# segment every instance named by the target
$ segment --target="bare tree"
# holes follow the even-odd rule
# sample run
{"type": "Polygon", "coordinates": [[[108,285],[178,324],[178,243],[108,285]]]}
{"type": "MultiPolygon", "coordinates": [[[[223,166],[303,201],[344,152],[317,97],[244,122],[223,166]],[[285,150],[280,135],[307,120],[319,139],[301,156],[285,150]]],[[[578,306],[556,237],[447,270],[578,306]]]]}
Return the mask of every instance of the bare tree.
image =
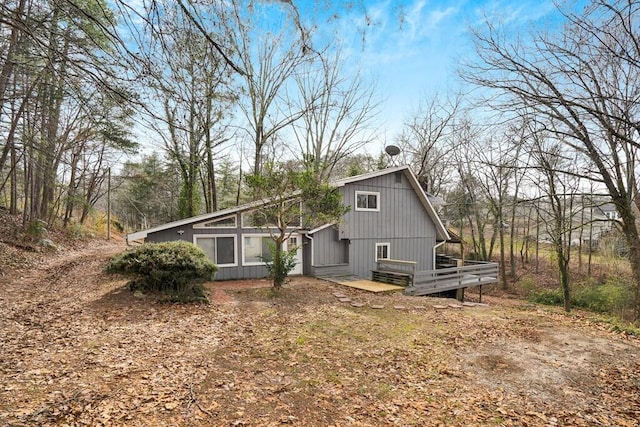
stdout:
{"type": "Polygon", "coordinates": [[[579,191],[579,185],[577,160],[570,150],[560,141],[549,138],[544,132],[534,130],[530,135],[530,153],[532,158],[531,173],[531,181],[539,189],[542,196],[538,205],[543,224],[552,243],[559,274],[559,281],[563,296],[565,311],[569,312],[571,308],[570,275],[570,268],[572,237],[573,231],[582,227],[581,223],[576,224],[575,218],[579,218],[583,210],[581,205],[576,202],[579,191]]]}
{"type": "Polygon", "coordinates": [[[374,100],[375,87],[364,83],[359,72],[347,77],[346,65],[340,52],[331,55],[327,52],[321,52],[314,61],[308,61],[304,70],[296,75],[298,105],[297,110],[305,112],[293,128],[303,162],[307,168],[315,173],[321,181],[327,180],[336,166],[343,160],[365,146],[373,137],[373,123],[378,105],[374,100]]]}
{"type": "Polygon", "coordinates": [[[462,96],[447,97],[443,99],[440,95],[436,94],[422,100],[416,112],[405,122],[403,131],[397,138],[402,151],[405,163],[410,164],[423,188],[433,194],[442,194],[444,186],[451,175],[450,170],[452,164],[451,157],[452,152],[458,147],[459,141],[455,137],[456,120],[460,120],[462,96]]]}
{"type": "Polygon", "coordinates": [[[231,6],[233,10],[223,23],[226,29],[226,38],[234,55],[234,59],[245,72],[241,75],[241,96],[238,104],[245,122],[242,126],[248,137],[252,140],[254,152],[253,167],[253,174],[260,175],[265,153],[269,146],[275,143],[277,134],[297,120],[304,114],[307,108],[296,109],[287,103],[285,93],[288,84],[293,82],[294,74],[298,71],[310,52],[307,42],[307,37],[298,37],[299,21],[284,21],[284,25],[274,30],[258,26],[256,22],[261,18],[262,7],[268,8],[269,13],[288,13],[290,9],[284,4],[257,4],[252,2],[251,7],[240,1],[234,1],[231,6]]]}
{"type": "Polygon", "coordinates": [[[179,7],[171,9],[167,5],[164,18],[156,24],[162,28],[161,43],[155,44],[156,50],[148,55],[153,60],[150,77],[146,81],[150,91],[148,101],[152,127],[163,141],[163,145],[170,157],[179,167],[181,179],[181,194],[178,214],[183,217],[194,216],[201,212],[203,194],[205,199],[205,210],[210,211],[217,209],[215,175],[215,150],[230,139],[225,134],[226,124],[229,117],[230,106],[234,99],[230,75],[218,53],[179,7]]]}
{"type": "Polygon", "coordinates": [[[635,307],[635,319],[640,321],[640,234],[636,221],[640,201],[636,174],[640,107],[637,96],[640,91],[640,34],[637,21],[640,17],[640,7],[636,2],[595,0],[579,15],[567,14],[568,22],[560,34],[536,34],[527,42],[511,41],[490,24],[484,33],[478,32],[474,34],[479,61],[466,67],[462,74],[467,81],[497,91],[498,97],[493,104],[504,109],[526,109],[545,119],[548,130],[554,134],[556,139],[589,160],[586,176],[605,187],[621,218],[621,228],[629,247],[629,258],[636,286],[635,307]]]}

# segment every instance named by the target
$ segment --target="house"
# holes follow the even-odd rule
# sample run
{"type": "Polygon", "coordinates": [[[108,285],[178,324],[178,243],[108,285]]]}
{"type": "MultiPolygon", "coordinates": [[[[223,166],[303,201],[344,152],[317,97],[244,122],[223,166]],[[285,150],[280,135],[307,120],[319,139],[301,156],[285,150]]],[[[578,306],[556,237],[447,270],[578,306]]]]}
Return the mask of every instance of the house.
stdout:
{"type": "MultiPolygon", "coordinates": [[[[400,166],[339,180],[331,183],[343,195],[343,203],[351,208],[338,224],[326,224],[310,229],[299,223],[285,245],[285,249],[297,248],[297,263],[291,274],[301,274],[319,277],[338,275],[351,275],[368,278],[380,260],[393,259],[415,262],[416,271],[435,269],[436,248],[450,238],[428,196],[420,186],[415,176],[408,166],[400,166]]],[[[264,261],[269,255],[270,234],[267,229],[255,223],[256,213],[265,202],[254,202],[241,206],[176,221],[146,230],[128,234],[127,241],[143,240],[150,242],[185,240],[200,246],[218,266],[217,280],[260,278],[268,276],[264,261]]]]}

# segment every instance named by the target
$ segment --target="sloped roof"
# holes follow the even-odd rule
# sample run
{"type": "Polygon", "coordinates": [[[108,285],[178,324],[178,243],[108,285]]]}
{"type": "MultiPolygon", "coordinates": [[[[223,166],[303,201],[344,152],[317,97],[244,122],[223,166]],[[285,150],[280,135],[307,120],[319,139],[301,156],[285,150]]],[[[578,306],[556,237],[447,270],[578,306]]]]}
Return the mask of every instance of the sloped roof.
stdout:
{"type": "MultiPolygon", "coordinates": [[[[432,205],[430,197],[421,187],[415,175],[411,170],[408,165],[404,165],[376,171],[342,179],[330,182],[329,185],[338,188],[343,187],[348,184],[358,182],[401,171],[406,177],[419,198],[426,211],[436,226],[437,240],[449,240],[449,235],[447,231],[432,205]]],[[[149,229],[127,234],[127,242],[138,240],[146,238],[148,234],[193,223],[211,220],[233,214],[250,210],[268,203],[267,201],[259,200],[235,207],[196,216],[163,224],[149,229]]]]}

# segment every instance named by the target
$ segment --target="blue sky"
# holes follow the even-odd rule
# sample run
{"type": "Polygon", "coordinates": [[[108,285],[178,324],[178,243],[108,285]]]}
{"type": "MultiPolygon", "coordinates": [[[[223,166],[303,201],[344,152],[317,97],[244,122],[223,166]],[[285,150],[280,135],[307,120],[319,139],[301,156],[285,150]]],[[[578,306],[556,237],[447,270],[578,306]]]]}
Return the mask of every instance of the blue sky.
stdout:
{"type": "Polygon", "coordinates": [[[358,5],[345,12],[340,18],[338,34],[354,60],[358,61],[371,80],[377,82],[378,95],[383,101],[380,117],[383,122],[381,128],[382,137],[387,140],[378,142],[379,148],[385,143],[391,143],[406,117],[417,108],[420,100],[436,92],[443,94],[461,89],[456,70],[461,59],[468,60],[473,58],[474,53],[469,28],[481,26],[486,19],[504,24],[509,31],[517,32],[541,29],[558,22],[556,9],[551,0],[525,1],[520,2],[497,0],[475,1],[412,0],[362,0],[358,5]],[[357,30],[366,27],[368,32],[362,45],[362,34],[357,30]],[[369,18],[370,25],[366,25],[365,16],[369,18]]]}

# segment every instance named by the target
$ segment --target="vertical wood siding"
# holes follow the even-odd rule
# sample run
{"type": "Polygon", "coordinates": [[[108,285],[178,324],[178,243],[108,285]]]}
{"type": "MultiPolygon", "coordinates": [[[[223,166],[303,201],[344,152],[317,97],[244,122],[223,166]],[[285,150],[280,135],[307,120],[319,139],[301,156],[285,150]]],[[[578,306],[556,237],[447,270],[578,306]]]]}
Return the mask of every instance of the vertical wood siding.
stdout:
{"type": "Polygon", "coordinates": [[[338,230],[334,227],[329,227],[318,232],[313,235],[313,263],[315,267],[322,266],[340,264],[344,264],[349,262],[349,255],[348,240],[339,240],[338,235],[338,230]]]}
{"type": "Polygon", "coordinates": [[[376,238],[400,238],[423,237],[436,239],[436,228],[417,195],[403,174],[400,183],[396,182],[395,174],[389,174],[367,180],[345,185],[343,189],[346,204],[351,206],[351,210],[346,214],[343,222],[340,226],[340,238],[353,239],[378,237],[376,238]],[[380,211],[355,211],[355,195],[356,191],[380,192],[379,203],[380,211]]]}
{"type": "MultiPolygon", "coordinates": [[[[349,183],[339,189],[344,198],[344,204],[352,207],[337,228],[331,227],[319,231],[313,235],[313,266],[311,258],[310,240],[303,237],[303,273],[311,275],[320,275],[324,272],[340,271],[370,278],[371,270],[376,268],[375,257],[375,243],[390,243],[390,258],[417,262],[417,271],[433,269],[433,248],[436,242],[436,227],[403,172],[389,174],[357,182],[349,183]],[[376,192],[380,194],[378,202],[380,211],[356,211],[355,191],[376,192]],[[348,262],[348,266],[340,265],[348,262]]],[[[234,234],[236,238],[237,267],[222,267],[217,274],[217,280],[253,278],[264,278],[268,274],[265,266],[242,266],[242,242],[243,234],[264,234],[266,230],[241,228],[241,220],[239,212],[237,218],[238,228],[193,229],[192,224],[151,233],[147,237],[147,241],[154,242],[181,240],[193,242],[193,234],[234,234]],[[184,231],[183,235],[178,234],[179,229],[184,231]]]]}
{"type": "MultiPolygon", "coordinates": [[[[242,266],[242,239],[244,234],[267,234],[268,230],[256,228],[242,228],[239,226],[235,228],[218,228],[194,229],[192,224],[180,226],[149,234],[146,239],[147,242],[159,242],[183,240],[192,243],[194,234],[199,235],[236,235],[236,259],[237,266],[231,267],[220,267],[216,275],[216,280],[255,279],[268,277],[268,272],[265,266],[261,265],[242,266]],[[181,235],[178,233],[179,229],[185,232],[181,235]]],[[[237,224],[240,225],[240,214],[238,214],[237,224]]]]}
{"type": "Polygon", "coordinates": [[[433,269],[433,248],[436,242],[436,227],[404,174],[398,180],[395,174],[388,174],[367,180],[348,184],[343,189],[346,204],[353,208],[345,215],[344,223],[340,225],[340,238],[350,240],[349,251],[349,261],[353,274],[367,278],[376,267],[375,258],[375,243],[390,243],[390,258],[417,262],[417,271],[433,269]],[[379,192],[379,212],[355,211],[355,191],[379,192]]]}

